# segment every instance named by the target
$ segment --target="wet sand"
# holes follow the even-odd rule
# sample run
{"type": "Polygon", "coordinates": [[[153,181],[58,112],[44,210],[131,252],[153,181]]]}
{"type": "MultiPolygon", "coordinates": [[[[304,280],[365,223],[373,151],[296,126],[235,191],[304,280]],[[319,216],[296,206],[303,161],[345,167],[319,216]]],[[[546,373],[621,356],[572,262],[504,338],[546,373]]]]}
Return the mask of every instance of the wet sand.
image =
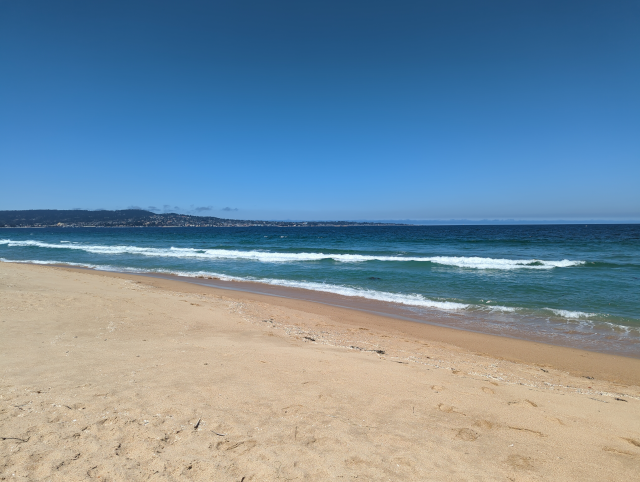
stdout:
{"type": "MultiPolygon", "coordinates": [[[[180,277],[173,275],[136,275],[108,272],[98,272],[104,276],[137,280],[158,288],[191,293],[216,293],[239,301],[248,300],[259,301],[312,314],[322,313],[345,325],[378,329],[429,341],[436,341],[451,344],[476,353],[512,361],[529,363],[564,370],[576,376],[600,378],[627,384],[640,385],[640,359],[588,351],[529,340],[523,340],[442,326],[437,319],[426,323],[409,318],[403,310],[394,308],[390,303],[356,298],[296,288],[264,285],[260,283],[229,281],[180,277]]],[[[73,271],[96,273],[95,269],[67,268],[73,271]]]]}
{"type": "Polygon", "coordinates": [[[174,280],[55,267],[0,263],[0,479],[23,480],[278,480],[633,480],[640,470],[640,360],[444,328],[310,301],[208,287],[174,280]]]}

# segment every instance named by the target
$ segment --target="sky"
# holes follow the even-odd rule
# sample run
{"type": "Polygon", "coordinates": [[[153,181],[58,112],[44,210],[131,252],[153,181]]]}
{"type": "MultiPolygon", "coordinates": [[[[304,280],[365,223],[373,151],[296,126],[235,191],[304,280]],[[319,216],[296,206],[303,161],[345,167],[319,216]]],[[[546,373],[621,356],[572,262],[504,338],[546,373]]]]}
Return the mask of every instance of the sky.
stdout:
{"type": "Polygon", "coordinates": [[[121,209],[131,207],[244,219],[361,220],[388,219],[577,219],[640,220],[640,3],[636,1],[491,0],[353,1],[190,1],[64,1],[0,0],[0,209],[121,209]]]}

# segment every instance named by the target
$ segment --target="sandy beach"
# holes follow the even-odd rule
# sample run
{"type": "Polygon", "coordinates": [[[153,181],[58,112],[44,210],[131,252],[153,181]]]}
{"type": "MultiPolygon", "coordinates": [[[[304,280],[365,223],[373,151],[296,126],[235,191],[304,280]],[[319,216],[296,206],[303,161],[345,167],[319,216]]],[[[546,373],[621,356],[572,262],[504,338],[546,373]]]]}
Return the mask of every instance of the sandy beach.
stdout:
{"type": "Polygon", "coordinates": [[[149,277],[56,267],[0,263],[0,480],[67,481],[97,479],[104,481],[159,480],[254,481],[277,480],[493,480],[516,481],[553,480],[635,480],[640,472],[640,360],[430,326],[311,302],[218,289],[149,277]]]}

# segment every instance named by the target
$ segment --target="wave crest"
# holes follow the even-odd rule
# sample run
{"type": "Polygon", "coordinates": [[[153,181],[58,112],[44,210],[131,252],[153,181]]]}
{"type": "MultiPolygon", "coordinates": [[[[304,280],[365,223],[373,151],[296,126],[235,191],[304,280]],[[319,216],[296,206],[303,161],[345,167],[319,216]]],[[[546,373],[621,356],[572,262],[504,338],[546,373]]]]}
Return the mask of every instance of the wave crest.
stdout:
{"type": "Polygon", "coordinates": [[[518,269],[547,269],[571,267],[585,264],[585,261],[561,260],[546,260],[530,259],[526,260],[459,256],[461,257],[443,256],[428,257],[317,253],[304,252],[290,253],[252,250],[248,251],[220,249],[176,248],[160,248],[129,246],[84,245],[67,243],[61,244],[46,243],[38,241],[14,241],[4,238],[0,243],[12,247],[35,247],[51,249],[65,249],[80,250],[88,253],[109,255],[130,254],[151,257],[166,257],[188,259],[216,260],[221,259],[232,259],[272,263],[309,262],[327,260],[332,260],[336,262],[353,263],[373,261],[392,262],[427,262],[439,265],[473,269],[511,270],[518,269]]]}
{"type": "MultiPolygon", "coordinates": [[[[158,268],[154,269],[146,269],[87,263],[68,262],[41,260],[11,260],[0,257],[0,262],[38,264],[46,265],[55,264],[84,267],[104,271],[109,271],[144,274],[150,274],[155,273],[192,278],[218,279],[224,281],[252,282],[271,285],[325,292],[350,297],[356,297],[416,307],[431,308],[448,311],[477,311],[499,313],[520,313],[525,314],[531,310],[525,308],[494,305],[462,303],[458,302],[433,300],[419,294],[411,293],[407,294],[386,292],[349,286],[306,281],[299,281],[267,278],[241,277],[206,271],[183,271],[158,268]]],[[[608,315],[550,308],[542,308],[543,311],[551,312],[557,317],[572,322],[591,323],[595,322],[604,323],[622,331],[637,330],[640,334],[640,328],[627,326],[602,320],[608,315]]]]}

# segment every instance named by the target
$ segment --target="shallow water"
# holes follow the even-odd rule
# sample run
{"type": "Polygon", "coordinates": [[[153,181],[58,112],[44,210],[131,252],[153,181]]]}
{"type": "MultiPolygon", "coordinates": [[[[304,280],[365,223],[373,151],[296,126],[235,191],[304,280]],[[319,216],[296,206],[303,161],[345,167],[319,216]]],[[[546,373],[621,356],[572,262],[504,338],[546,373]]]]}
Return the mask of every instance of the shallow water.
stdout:
{"type": "Polygon", "coordinates": [[[380,301],[405,312],[410,318],[435,320],[444,325],[640,357],[640,225],[564,225],[560,226],[421,226],[393,227],[293,228],[98,228],[0,229],[0,258],[7,261],[25,261],[45,263],[72,263],[109,270],[162,273],[249,281],[380,301]]]}

